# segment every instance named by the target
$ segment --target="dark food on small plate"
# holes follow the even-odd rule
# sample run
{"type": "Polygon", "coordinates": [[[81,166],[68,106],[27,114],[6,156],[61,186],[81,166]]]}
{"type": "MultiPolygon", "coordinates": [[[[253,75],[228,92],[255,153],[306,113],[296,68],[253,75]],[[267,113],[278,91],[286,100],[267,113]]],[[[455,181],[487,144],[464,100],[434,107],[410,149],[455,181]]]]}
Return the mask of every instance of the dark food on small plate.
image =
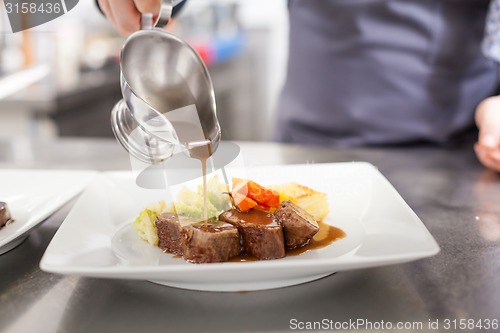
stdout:
{"type": "Polygon", "coordinates": [[[0,202],[0,229],[7,225],[8,224],[12,223],[14,221],[11,216],[6,203],[4,202],[0,202]]]}

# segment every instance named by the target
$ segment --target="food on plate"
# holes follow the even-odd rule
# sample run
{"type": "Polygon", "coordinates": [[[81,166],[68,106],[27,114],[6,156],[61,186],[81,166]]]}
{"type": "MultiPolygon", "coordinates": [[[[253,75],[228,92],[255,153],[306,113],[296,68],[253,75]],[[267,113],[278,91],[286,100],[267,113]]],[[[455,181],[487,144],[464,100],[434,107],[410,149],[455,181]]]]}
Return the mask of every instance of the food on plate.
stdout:
{"type": "MultiPolygon", "coordinates": [[[[184,187],[178,195],[175,204],[175,210],[177,214],[202,219],[204,218],[204,205],[203,188],[200,184],[196,192],[184,187]]],[[[217,216],[223,211],[229,209],[231,205],[229,194],[229,189],[227,185],[219,181],[218,177],[216,176],[207,181],[207,212],[209,218],[217,216]]]]}
{"type": "Polygon", "coordinates": [[[0,202],[0,229],[13,222],[13,220],[9,211],[6,203],[4,202],[0,202]]]}
{"type": "Polygon", "coordinates": [[[146,241],[153,246],[157,246],[159,241],[158,234],[155,224],[157,217],[165,211],[169,210],[165,201],[160,201],[150,205],[141,211],[138,217],[133,221],[132,225],[137,231],[140,238],[146,241]]]}
{"type": "Polygon", "coordinates": [[[232,183],[232,191],[231,193],[237,208],[243,212],[253,208],[272,212],[279,206],[280,200],[279,193],[271,189],[262,186],[251,180],[245,180],[238,178],[233,178],[232,183]]]}
{"type": "MultiPolygon", "coordinates": [[[[179,216],[175,213],[171,212],[166,212],[160,215],[159,215],[154,224],[156,226],[158,238],[159,238],[158,247],[164,251],[174,253],[172,254],[182,255],[183,251],[182,235],[181,234],[183,226],[180,221],[185,220],[181,217],[179,220],[179,216]]],[[[186,225],[189,224],[190,220],[188,220],[186,225]]]]}
{"type": "MultiPolygon", "coordinates": [[[[201,221],[204,217],[204,210],[203,189],[200,185],[196,192],[187,188],[182,188],[177,197],[175,203],[168,205],[163,200],[150,205],[141,211],[139,215],[133,222],[133,227],[137,230],[139,237],[154,246],[158,246],[159,241],[157,228],[155,222],[158,216],[166,212],[177,215],[181,217],[188,217],[195,221],[201,221]]],[[[219,181],[217,174],[207,181],[207,209],[209,218],[217,217],[220,213],[231,207],[231,200],[229,194],[229,187],[224,183],[219,181]]]]}
{"type": "Polygon", "coordinates": [[[281,203],[280,207],[276,210],[275,215],[282,224],[285,241],[285,245],[287,249],[292,249],[306,245],[319,230],[319,226],[318,223],[311,214],[289,200],[286,200],[281,203]]]}
{"type": "Polygon", "coordinates": [[[274,259],[281,258],[285,256],[284,238],[283,231],[280,221],[273,214],[259,210],[253,209],[242,212],[235,208],[222,213],[218,219],[236,226],[241,236],[242,252],[253,256],[259,259],[274,259]]]}
{"type": "Polygon", "coordinates": [[[207,221],[194,223],[187,226],[182,229],[182,234],[185,245],[184,246],[183,258],[188,261],[196,263],[224,262],[234,257],[240,253],[240,237],[238,231],[233,225],[219,221],[207,221]]]}
{"type": "Polygon", "coordinates": [[[196,263],[219,262],[227,261],[240,253],[240,239],[237,228],[230,224],[219,221],[213,220],[199,222],[191,218],[167,212],[160,215],[156,221],[156,226],[158,231],[159,241],[158,246],[164,251],[182,256],[185,260],[196,263]]]}
{"type": "Polygon", "coordinates": [[[286,256],[288,250],[298,254],[297,249],[318,248],[327,245],[340,237],[329,237],[329,242],[321,237],[311,248],[311,242],[316,234],[321,235],[320,230],[329,235],[331,226],[322,223],[318,224],[317,216],[325,217],[328,213],[328,205],[326,195],[299,184],[293,183],[270,187],[263,186],[253,181],[233,177],[231,190],[215,176],[207,182],[207,201],[208,219],[204,220],[204,205],[203,190],[200,186],[196,192],[183,187],[170,207],[163,200],[145,208],[133,222],[140,238],[166,252],[181,256],[186,260],[193,263],[204,263],[223,262],[242,257],[245,260],[260,260],[277,259],[286,256]]]}
{"type": "Polygon", "coordinates": [[[319,192],[306,186],[293,182],[279,185],[271,186],[269,187],[278,192],[280,197],[280,203],[289,200],[296,204],[313,216],[316,221],[321,221],[329,214],[329,207],[326,195],[325,193],[319,192]]]}

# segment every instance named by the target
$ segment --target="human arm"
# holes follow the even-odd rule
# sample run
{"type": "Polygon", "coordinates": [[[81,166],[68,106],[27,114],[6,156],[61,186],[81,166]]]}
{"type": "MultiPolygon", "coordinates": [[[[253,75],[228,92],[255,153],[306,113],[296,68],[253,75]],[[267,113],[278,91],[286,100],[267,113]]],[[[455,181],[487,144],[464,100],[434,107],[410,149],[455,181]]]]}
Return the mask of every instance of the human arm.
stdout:
{"type": "Polygon", "coordinates": [[[500,96],[493,96],[483,100],[478,106],[475,115],[476,123],[479,129],[479,136],[478,141],[475,145],[474,148],[478,158],[485,167],[500,172],[500,96]]]}

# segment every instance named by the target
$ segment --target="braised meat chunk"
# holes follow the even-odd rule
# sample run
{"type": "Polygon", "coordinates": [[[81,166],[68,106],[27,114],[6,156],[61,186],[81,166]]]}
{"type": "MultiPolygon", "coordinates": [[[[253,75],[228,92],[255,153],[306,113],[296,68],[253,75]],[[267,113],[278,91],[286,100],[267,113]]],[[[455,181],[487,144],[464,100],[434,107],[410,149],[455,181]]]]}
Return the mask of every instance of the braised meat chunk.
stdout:
{"type": "Polygon", "coordinates": [[[275,215],[279,220],[283,227],[285,245],[287,249],[292,249],[303,246],[309,243],[310,239],[318,232],[319,226],[311,214],[289,200],[286,200],[281,203],[280,207],[276,210],[275,215]]]}
{"type": "Polygon", "coordinates": [[[181,237],[182,228],[181,224],[177,215],[172,213],[162,213],[157,219],[155,223],[157,228],[159,241],[158,242],[158,247],[164,251],[179,255],[183,255],[184,246],[182,236],[181,237]]]}
{"type": "Polygon", "coordinates": [[[237,228],[230,224],[218,221],[213,221],[199,222],[184,216],[178,216],[173,213],[163,213],[157,218],[156,223],[159,238],[158,245],[163,251],[175,254],[180,255],[186,260],[195,263],[206,263],[227,261],[240,253],[240,238],[237,228]]]}
{"type": "Polygon", "coordinates": [[[209,221],[205,222],[200,222],[189,225],[183,228],[181,232],[184,242],[184,251],[183,258],[188,261],[196,263],[200,263],[223,262],[227,261],[240,253],[240,238],[237,228],[230,224],[218,221],[209,221]]]}
{"type": "Polygon", "coordinates": [[[272,214],[258,210],[250,210],[245,212],[241,212],[235,208],[222,213],[219,217],[219,220],[229,223],[237,227],[240,233],[244,253],[254,256],[259,259],[275,259],[285,257],[285,252],[283,232],[281,225],[272,214]]]}

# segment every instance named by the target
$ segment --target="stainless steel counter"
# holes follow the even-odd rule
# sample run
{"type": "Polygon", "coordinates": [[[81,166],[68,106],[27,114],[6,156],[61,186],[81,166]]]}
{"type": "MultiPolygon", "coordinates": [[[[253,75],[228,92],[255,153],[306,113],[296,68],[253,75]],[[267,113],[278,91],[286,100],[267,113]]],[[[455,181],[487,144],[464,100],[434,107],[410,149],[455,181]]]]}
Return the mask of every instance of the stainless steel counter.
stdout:
{"type": "MultiPolygon", "coordinates": [[[[272,290],[241,293],[220,293],[189,291],[157,285],[146,281],[114,280],[55,275],[40,271],[38,263],[55,232],[73,205],[74,200],[51,216],[18,247],[0,257],[0,332],[6,332],[234,332],[281,332],[314,322],[351,324],[363,320],[381,328],[402,323],[414,329],[395,329],[391,331],[459,332],[461,319],[473,320],[476,327],[467,326],[464,332],[486,332],[484,319],[500,320],[500,176],[483,168],[476,159],[471,147],[443,150],[431,148],[353,149],[348,150],[311,148],[270,144],[241,143],[244,156],[255,164],[315,163],[349,161],[368,161],[378,167],[422,220],[440,245],[441,252],[433,257],[404,264],[336,273],[320,280],[296,286],[272,290]],[[482,319],[483,329],[477,327],[482,319]]],[[[0,168],[51,168],[108,170],[129,168],[128,156],[114,140],[66,140],[54,142],[0,142],[0,168]]],[[[344,326],[344,331],[367,331],[369,326],[344,326]]]]}

